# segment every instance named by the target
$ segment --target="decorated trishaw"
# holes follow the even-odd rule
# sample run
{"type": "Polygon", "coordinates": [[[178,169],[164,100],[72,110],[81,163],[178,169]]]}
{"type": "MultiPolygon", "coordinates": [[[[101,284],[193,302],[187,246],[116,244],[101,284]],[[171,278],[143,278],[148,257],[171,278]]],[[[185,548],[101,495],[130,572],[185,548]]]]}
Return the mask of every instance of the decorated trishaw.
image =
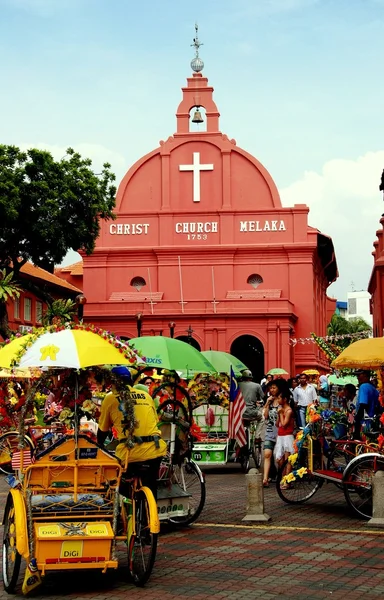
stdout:
{"type": "Polygon", "coordinates": [[[189,525],[197,519],[204,507],[206,495],[204,475],[193,457],[195,441],[201,433],[193,415],[193,406],[188,389],[187,379],[197,372],[214,373],[214,368],[195,348],[181,341],[160,336],[146,336],[129,341],[130,345],[145,356],[146,365],[139,368],[136,377],[136,382],[140,388],[140,381],[153,380],[149,387],[149,392],[154,399],[159,417],[159,425],[162,435],[168,446],[168,453],[162,460],[160,467],[157,495],[158,512],[160,521],[180,526],[189,525]]]}
{"type": "MultiPolygon", "coordinates": [[[[341,436],[337,433],[329,440],[329,424],[335,433],[335,428],[342,423],[343,412],[323,411],[313,405],[307,409],[307,423],[305,428],[298,432],[294,445],[295,451],[284,463],[279,471],[276,483],[278,493],[285,502],[294,504],[304,502],[312,497],[325,481],[335,484],[343,490],[347,503],[359,518],[370,519],[373,513],[372,492],[373,478],[377,471],[384,471],[384,338],[370,338],[355,342],[345,349],[331,364],[336,369],[361,369],[376,370],[380,391],[379,399],[382,408],[377,412],[375,428],[363,426],[362,433],[363,439],[351,439],[347,435],[341,436]]],[[[347,424],[347,413],[343,424],[347,424]]]]}
{"type": "MultiPolygon", "coordinates": [[[[150,393],[158,403],[160,418],[164,419],[164,409],[170,409],[167,416],[174,414],[176,438],[175,456],[181,451],[184,456],[188,455],[190,478],[195,471],[195,480],[194,488],[198,489],[202,486],[203,478],[198,467],[212,465],[220,466],[230,463],[238,463],[243,471],[247,472],[252,455],[257,466],[261,465],[261,440],[255,437],[255,426],[252,422],[249,427],[249,442],[247,451],[242,450],[229,435],[229,421],[230,371],[240,378],[242,370],[247,369],[246,365],[229,353],[214,351],[199,352],[189,345],[169,338],[148,336],[131,340],[132,345],[146,355],[147,368],[140,371],[138,379],[144,381],[151,376],[155,379],[150,386],[150,393]],[[153,352],[153,356],[149,356],[149,349],[153,352]]],[[[170,435],[163,422],[166,437],[170,435]]],[[[174,448],[173,441],[169,448],[174,448]]]]}
{"type": "MultiPolygon", "coordinates": [[[[118,567],[117,545],[125,542],[128,555],[128,570],[134,583],[141,586],[148,580],[155,560],[159,524],[156,505],[152,492],[135,477],[127,481],[122,481],[127,465],[121,465],[113,454],[102,448],[89,436],[81,432],[80,418],[90,410],[90,398],[82,397],[81,384],[86,369],[95,365],[135,365],[140,359],[132,350],[106,332],[89,326],[68,325],[39,330],[11,341],[0,350],[0,367],[40,367],[72,382],[72,391],[60,416],[67,427],[63,433],[46,448],[32,448],[25,442],[25,422],[20,419],[18,457],[13,463],[15,473],[8,476],[7,480],[11,488],[7,498],[4,519],[2,567],[4,588],[9,593],[13,593],[17,584],[22,558],[26,565],[22,591],[27,593],[40,584],[47,571],[79,570],[97,570],[105,573],[118,567]],[[124,496],[120,493],[122,482],[126,489],[124,496]]],[[[127,446],[133,445],[132,433],[135,427],[134,406],[129,390],[119,381],[114,381],[124,412],[126,440],[127,446]]],[[[43,381],[44,376],[31,386],[22,411],[24,415],[43,381]]]]}

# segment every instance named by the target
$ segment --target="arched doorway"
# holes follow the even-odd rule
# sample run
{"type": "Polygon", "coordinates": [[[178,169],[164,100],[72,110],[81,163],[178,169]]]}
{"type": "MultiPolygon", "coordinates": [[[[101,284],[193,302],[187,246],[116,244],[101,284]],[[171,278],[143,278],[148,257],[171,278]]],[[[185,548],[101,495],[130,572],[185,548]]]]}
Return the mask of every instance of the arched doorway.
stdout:
{"type": "Polygon", "coordinates": [[[264,375],[264,348],[262,342],[254,336],[250,335],[242,335],[235,339],[230,348],[230,353],[247,365],[252,372],[255,382],[259,383],[264,375]]]}
{"type": "Polygon", "coordinates": [[[188,343],[198,350],[199,352],[201,349],[201,348],[199,344],[193,337],[185,336],[177,336],[175,339],[188,343]]]}

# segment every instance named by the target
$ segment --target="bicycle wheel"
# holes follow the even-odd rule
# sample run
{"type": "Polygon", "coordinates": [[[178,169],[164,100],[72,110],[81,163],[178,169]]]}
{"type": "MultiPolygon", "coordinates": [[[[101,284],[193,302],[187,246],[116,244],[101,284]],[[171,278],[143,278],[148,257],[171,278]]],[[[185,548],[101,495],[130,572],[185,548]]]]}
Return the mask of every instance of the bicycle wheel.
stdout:
{"type": "Polygon", "coordinates": [[[18,579],[21,561],[21,555],[17,552],[16,545],[16,532],[15,510],[12,496],[9,492],[8,496],[3,521],[4,526],[3,535],[3,543],[2,568],[4,589],[9,593],[13,593],[18,579]]]}
{"type": "Polygon", "coordinates": [[[256,438],[252,440],[251,445],[251,449],[252,455],[255,465],[255,466],[258,470],[261,466],[262,460],[262,441],[260,438],[256,438]]]}
{"type": "MultiPolygon", "coordinates": [[[[14,452],[18,450],[19,442],[19,436],[18,432],[15,431],[11,432],[6,432],[0,436],[0,472],[6,474],[12,474],[14,471],[12,467],[12,457],[14,452]]],[[[34,445],[29,437],[25,436],[25,441],[32,454],[34,449],[34,445]]]]}
{"type": "Polygon", "coordinates": [[[374,474],[379,470],[384,470],[384,456],[376,454],[365,454],[357,457],[350,462],[343,475],[343,481],[344,493],[347,503],[357,516],[364,519],[368,519],[372,518],[373,507],[372,504],[372,482],[374,474]]]}
{"type": "Polygon", "coordinates": [[[152,571],[156,556],[158,534],[150,531],[150,512],[148,501],[145,493],[141,489],[135,493],[134,501],[135,503],[135,523],[133,523],[133,530],[134,532],[129,541],[128,550],[128,559],[130,576],[136,586],[143,586],[148,580],[152,571]]]}
{"type": "Polygon", "coordinates": [[[250,459],[248,446],[245,446],[239,449],[238,461],[240,465],[242,472],[246,474],[249,470],[250,466],[250,459]]]}
{"type": "Polygon", "coordinates": [[[177,517],[169,518],[170,523],[181,526],[187,526],[194,522],[200,515],[204,506],[206,497],[206,489],[204,476],[197,464],[192,460],[187,459],[180,465],[173,465],[172,469],[171,482],[180,486],[184,492],[189,493],[189,508],[188,515],[177,517]]]}
{"type": "Polygon", "coordinates": [[[318,478],[310,473],[306,474],[301,478],[297,476],[296,480],[286,485],[282,490],[281,483],[282,478],[289,472],[287,469],[289,463],[287,459],[278,471],[276,481],[276,487],[278,494],[283,501],[289,504],[298,504],[303,503],[312,497],[323,484],[323,480],[318,478]]]}

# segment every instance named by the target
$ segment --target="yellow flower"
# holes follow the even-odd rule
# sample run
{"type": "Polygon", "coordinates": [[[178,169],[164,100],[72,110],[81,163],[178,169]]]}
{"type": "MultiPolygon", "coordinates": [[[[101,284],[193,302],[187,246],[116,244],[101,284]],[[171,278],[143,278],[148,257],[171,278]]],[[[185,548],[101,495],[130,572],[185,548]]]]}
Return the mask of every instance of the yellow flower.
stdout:
{"type": "Polygon", "coordinates": [[[296,479],[296,478],[292,471],[291,473],[289,473],[286,477],[286,482],[289,483],[295,481],[296,479]]]}
{"type": "Polygon", "coordinates": [[[283,476],[283,478],[281,480],[281,485],[285,485],[287,482],[287,476],[283,476]]]}
{"type": "Polygon", "coordinates": [[[298,470],[297,470],[296,474],[301,478],[308,472],[307,468],[303,467],[298,470]]]}
{"type": "Polygon", "coordinates": [[[288,458],[289,463],[292,465],[294,465],[296,462],[298,457],[298,453],[297,453],[290,455],[288,458]]]}
{"type": "Polygon", "coordinates": [[[303,436],[303,431],[301,430],[297,433],[296,438],[298,440],[300,440],[303,436]]]}

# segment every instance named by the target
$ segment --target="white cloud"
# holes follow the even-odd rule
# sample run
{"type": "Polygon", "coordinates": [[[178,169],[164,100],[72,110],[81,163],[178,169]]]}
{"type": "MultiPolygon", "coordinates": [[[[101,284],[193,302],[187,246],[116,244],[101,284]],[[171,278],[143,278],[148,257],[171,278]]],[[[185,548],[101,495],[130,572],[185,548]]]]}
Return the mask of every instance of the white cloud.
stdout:
{"type": "Polygon", "coordinates": [[[384,164],[384,151],[368,153],[354,160],[334,159],[325,163],[320,173],[312,171],[305,172],[302,178],[280,191],[283,204],[287,206],[304,202],[310,207],[309,224],[331,236],[335,247],[340,276],[337,282],[330,288],[329,293],[341,299],[346,299],[347,292],[351,287],[353,281],[356,289],[367,289],[374,259],[371,254],[376,237],[375,232],[380,226],[379,221],[384,208],[381,194],[378,189],[384,164]]]}

